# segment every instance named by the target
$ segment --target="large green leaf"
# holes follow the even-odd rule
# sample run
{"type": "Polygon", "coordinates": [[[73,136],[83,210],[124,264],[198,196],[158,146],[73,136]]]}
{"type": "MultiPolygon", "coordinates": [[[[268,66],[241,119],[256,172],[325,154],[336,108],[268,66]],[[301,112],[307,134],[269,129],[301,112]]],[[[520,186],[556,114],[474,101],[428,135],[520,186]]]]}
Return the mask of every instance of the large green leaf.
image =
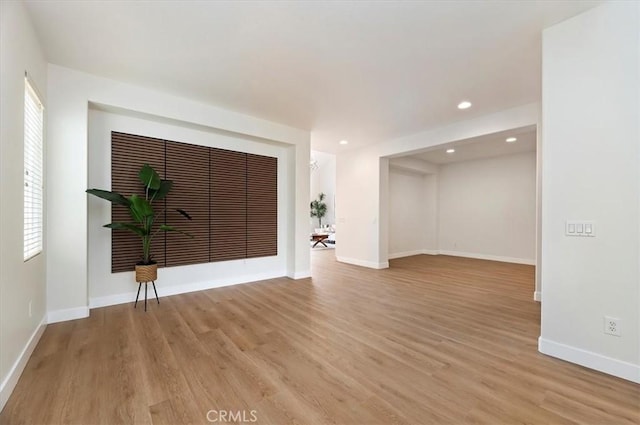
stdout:
{"type": "Polygon", "coordinates": [[[185,232],[175,228],[175,227],[169,225],[163,224],[164,225],[160,225],[160,230],[168,232],[170,231],[172,232],[176,232],[181,233],[191,238],[193,238],[193,235],[192,235],[187,232],[185,232]]]}
{"type": "Polygon", "coordinates": [[[141,236],[145,236],[145,231],[144,229],[137,226],[135,224],[118,222],[108,224],[104,225],[104,227],[113,229],[118,230],[128,230],[133,232],[141,236]]]}
{"type": "Polygon", "coordinates": [[[151,188],[149,192],[151,200],[156,200],[163,199],[168,193],[171,189],[173,184],[173,180],[161,180],[160,187],[156,190],[152,189],[151,188]]]}
{"type": "Polygon", "coordinates": [[[116,204],[120,205],[129,206],[129,200],[120,194],[116,192],[112,192],[104,190],[96,189],[90,189],[86,190],[86,194],[87,193],[106,200],[111,202],[112,204],[116,204]]]}
{"type": "Polygon", "coordinates": [[[144,164],[140,171],[138,175],[142,183],[144,184],[145,188],[156,190],[160,189],[161,181],[160,177],[154,169],[148,164],[144,164]]]}
{"type": "Polygon", "coordinates": [[[181,209],[176,209],[177,212],[181,214],[181,215],[189,220],[192,220],[192,217],[185,211],[181,209]]]}
{"type": "Polygon", "coordinates": [[[152,217],[154,214],[153,208],[147,200],[134,194],[129,197],[130,205],[130,210],[134,218],[138,221],[142,221],[148,217],[152,217]]]}

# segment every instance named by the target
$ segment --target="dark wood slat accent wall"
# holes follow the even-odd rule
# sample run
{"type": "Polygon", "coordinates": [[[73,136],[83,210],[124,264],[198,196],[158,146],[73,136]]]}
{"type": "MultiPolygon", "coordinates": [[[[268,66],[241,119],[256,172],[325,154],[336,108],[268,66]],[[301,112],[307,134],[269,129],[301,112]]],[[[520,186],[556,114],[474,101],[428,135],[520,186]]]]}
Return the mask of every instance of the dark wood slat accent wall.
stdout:
{"type": "Polygon", "coordinates": [[[173,181],[173,187],[167,198],[166,223],[190,234],[193,238],[177,232],[167,232],[166,237],[166,267],[209,262],[209,248],[210,244],[209,235],[209,176],[210,172],[209,160],[210,148],[203,146],[167,141],[166,146],[166,178],[173,181]],[[187,211],[193,220],[188,220],[174,210],[178,208],[187,211]]]}
{"type": "MultiPolygon", "coordinates": [[[[167,207],[166,223],[191,234],[194,238],[178,233],[158,233],[153,240],[152,255],[160,267],[174,266],[277,255],[277,158],[127,134],[112,131],[112,189],[128,197],[132,192],[144,197],[143,187],[137,176],[143,163],[149,163],[162,177],[174,181],[173,189],[165,200],[153,204],[157,212],[167,207]],[[185,209],[192,217],[191,222],[175,212],[176,208],[185,209]]],[[[112,272],[131,271],[141,258],[142,245],[139,237],[124,231],[112,231],[112,272]]],[[[127,208],[116,206],[112,208],[112,221],[131,221],[127,208]]],[[[156,222],[163,223],[165,218],[159,217],[156,222]]]]}
{"type": "Polygon", "coordinates": [[[247,154],[247,258],[270,256],[277,256],[277,158],[251,154],[247,154]]]}
{"type": "MultiPolygon", "coordinates": [[[[111,160],[112,190],[121,193],[127,197],[134,193],[144,197],[143,187],[138,177],[138,173],[143,163],[148,163],[163,177],[165,170],[165,145],[164,140],[115,132],[112,132],[112,156],[111,160]]],[[[112,230],[112,273],[134,270],[135,263],[142,259],[142,243],[139,236],[123,230],[112,230]]],[[[165,263],[165,243],[164,236],[160,235],[154,242],[152,249],[153,258],[162,267],[165,263]]],[[[131,218],[127,209],[122,206],[112,206],[112,222],[130,222],[131,218]]],[[[156,203],[156,208],[164,208],[164,202],[156,203]]]]}
{"type": "Polygon", "coordinates": [[[246,258],[247,250],[247,221],[246,172],[247,153],[211,148],[210,210],[211,214],[210,231],[211,242],[210,247],[210,261],[222,261],[246,258]]]}

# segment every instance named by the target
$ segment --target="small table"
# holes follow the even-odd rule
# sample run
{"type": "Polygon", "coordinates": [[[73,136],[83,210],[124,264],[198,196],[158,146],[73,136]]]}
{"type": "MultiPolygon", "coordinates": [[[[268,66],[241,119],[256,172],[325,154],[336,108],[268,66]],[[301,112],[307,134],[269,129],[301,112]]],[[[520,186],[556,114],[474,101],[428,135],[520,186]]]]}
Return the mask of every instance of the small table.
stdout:
{"type": "Polygon", "coordinates": [[[318,244],[322,244],[325,248],[326,247],[328,246],[324,243],[328,238],[329,234],[325,233],[320,234],[316,233],[312,233],[314,234],[311,234],[311,240],[315,242],[312,248],[315,248],[318,244]]]}

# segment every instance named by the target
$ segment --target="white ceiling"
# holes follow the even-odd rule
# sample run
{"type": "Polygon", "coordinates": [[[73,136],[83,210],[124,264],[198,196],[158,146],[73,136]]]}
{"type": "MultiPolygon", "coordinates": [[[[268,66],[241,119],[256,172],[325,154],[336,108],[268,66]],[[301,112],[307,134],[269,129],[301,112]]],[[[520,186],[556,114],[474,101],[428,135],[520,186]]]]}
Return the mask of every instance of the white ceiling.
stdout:
{"type": "Polygon", "coordinates": [[[312,149],[330,152],[380,142],[445,124],[540,100],[541,29],[595,6],[600,1],[424,1],[259,2],[205,1],[26,1],[47,56],[52,63],[210,103],[222,107],[312,131],[312,149]],[[466,98],[475,105],[467,111],[456,110],[456,104],[466,98]],[[337,144],[342,138],[351,142],[346,148],[337,144]]]}
{"type": "Polygon", "coordinates": [[[536,128],[527,127],[510,131],[495,133],[474,138],[456,141],[430,149],[420,153],[416,153],[410,156],[415,158],[435,164],[446,164],[477,159],[494,157],[519,153],[536,151],[536,128]],[[516,142],[509,143],[505,142],[507,137],[516,137],[516,142]],[[445,153],[448,148],[455,148],[455,153],[445,153]]]}

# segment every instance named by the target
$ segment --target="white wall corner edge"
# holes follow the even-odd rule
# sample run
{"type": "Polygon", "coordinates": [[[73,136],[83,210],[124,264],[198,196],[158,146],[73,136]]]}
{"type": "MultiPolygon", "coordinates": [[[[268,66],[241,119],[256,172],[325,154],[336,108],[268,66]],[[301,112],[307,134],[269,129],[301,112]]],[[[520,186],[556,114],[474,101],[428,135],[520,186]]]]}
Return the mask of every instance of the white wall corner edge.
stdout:
{"type": "Polygon", "coordinates": [[[541,291],[534,291],[534,293],[533,297],[534,301],[541,302],[542,296],[542,295],[541,291]]]}
{"type": "Polygon", "coordinates": [[[375,262],[357,259],[337,256],[336,259],[340,262],[354,265],[368,268],[377,269],[382,269],[389,268],[389,261],[379,262],[375,262]]]}
{"type": "Polygon", "coordinates": [[[45,314],[41,321],[32,334],[29,340],[16,360],[6,376],[3,380],[0,386],[0,412],[3,409],[14,389],[27,363],[39,341],[47,325],[47,315],[45,314]]]}
{"type": "Polygon", "coordinates": [[[82,307],[78,307],[60,310],[49,311],[47,315],[47,323],[49,324],[66,321],[74,320],[89,317],[89,306],[84,306],[82,307]]]}
{"type": "Polygon", "coordinates": [[[586,350],[570,346],[539,337],[538,344],[538,349],[541,353],[608,374],[636,383],[640,383],[640,365],[629,363],[586,350]]]}

